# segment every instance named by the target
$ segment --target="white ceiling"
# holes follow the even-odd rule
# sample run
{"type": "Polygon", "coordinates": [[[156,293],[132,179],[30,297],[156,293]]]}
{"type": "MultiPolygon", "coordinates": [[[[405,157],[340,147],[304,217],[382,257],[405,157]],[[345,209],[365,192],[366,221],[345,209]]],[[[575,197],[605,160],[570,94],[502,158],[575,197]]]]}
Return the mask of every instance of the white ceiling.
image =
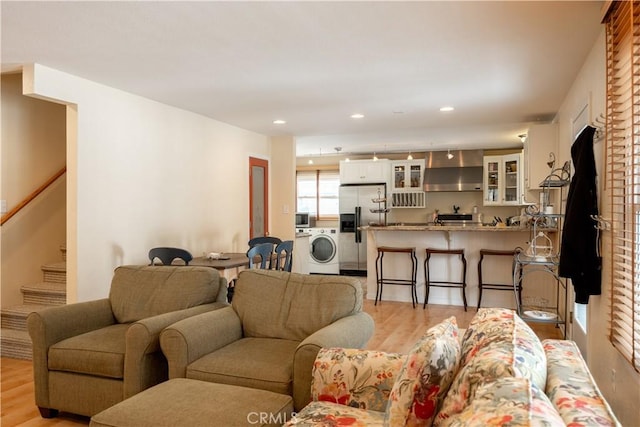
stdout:
{"type": "Polygon", "coordinates": [[[346,152],[421,151],[439,149],[494,148],[518,145],[517,135],[525,131],[530,123],[550,120],[555,115],[602,28],[600,24],[602,1],[536,1],[320,2],[55,2],[1,1],[1,55],[3,72],[32,61],[263,134],[296,136],[298,156],[334,152],[336,146],[346,152]],[[440,113],[440,106],[455,106],[454,112],[440,113]],[[359,112],[366,116],[356,121],[349,116],[359,112]],[[286,125],[273,125],[275,119],[286,119],[286,125]]]}

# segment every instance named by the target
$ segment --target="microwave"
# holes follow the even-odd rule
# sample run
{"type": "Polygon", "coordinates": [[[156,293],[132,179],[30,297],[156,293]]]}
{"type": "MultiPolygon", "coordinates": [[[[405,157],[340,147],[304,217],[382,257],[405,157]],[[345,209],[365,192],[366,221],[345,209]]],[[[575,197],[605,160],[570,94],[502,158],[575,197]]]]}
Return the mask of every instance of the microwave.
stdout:
{"type": "Polygon", "coordinates": [[[295,224],[296,228],[309,228],[310,226],[311,219],[310,218],[310,213],[306,212],[296,212],[295,216],[296,218],[296,222],[295,224]]]}

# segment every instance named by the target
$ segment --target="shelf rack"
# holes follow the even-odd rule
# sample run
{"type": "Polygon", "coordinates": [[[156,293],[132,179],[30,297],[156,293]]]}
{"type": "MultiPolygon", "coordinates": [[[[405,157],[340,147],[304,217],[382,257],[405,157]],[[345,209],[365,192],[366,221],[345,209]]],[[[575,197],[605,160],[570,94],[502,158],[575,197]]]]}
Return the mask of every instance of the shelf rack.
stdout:
{"type": "MultiPolygon", "coordinates": [[[[562,327],[565,339],[567,332],[567,317],[568,289],[566,281],[559,277],[558,273],[559,259],[559,249],[554,252],[550,238],[543,231],[553,227],[561,237],[563,213],[553,214],[545,213],[543,205],[538,211],[526,211],[532,222],[531,245],[528,251],[519,251],[514,258],[515,266],[513,276],[514,291],[516,292],[516,305],[519,316],[528,322],[545,323],[554,324],[558,327],[562,327]],[[549,306],[538,306],[531,304],[527,305],[521,304],[516,290],[523,285],[523,281],[526,276],[535,272],[539,272],[550,275],[552,279],[552,283],[555,287],[555,301],[549,306]],[[549,242],[549,246],[545,245],[540,247],[543,251],[537,252],[536,240],[542,236],[547,239],[543,242],[549,242]],[[561,304],[564,304],[563,311],[561,304]]],[[[560,204],[562,200],[562,191],[570,182],[570,178],[567,163],[562,168],[554,169],[540,184],[546,194],[543,200],[549,200],[549,189],[554,188],[560,189],[560,204]]]]}

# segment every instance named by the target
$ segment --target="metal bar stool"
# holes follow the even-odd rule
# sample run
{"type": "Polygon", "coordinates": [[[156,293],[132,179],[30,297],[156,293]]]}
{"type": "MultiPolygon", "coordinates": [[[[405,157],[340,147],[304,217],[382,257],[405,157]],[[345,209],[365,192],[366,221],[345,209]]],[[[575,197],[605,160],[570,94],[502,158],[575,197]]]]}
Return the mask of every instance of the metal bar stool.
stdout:
{"type": "Polygon", "coordinates": [[[417,277],[417,259],[414,247],[395,247],[381,246],[377,248],[378,254],[376,260],[376,282],[377,286],[374,306],[382,299],[383,284],[396,285],[406,285],[411,286],[411,290],[412,304],[414,308],[417,301],[416,281],[417,277]],[[410,279],[388,278],[384,278],[383,273],[383,257],[385,253],[408,253],[410,256],[412,266],[410,279]]]}
{"type": "Polygon", "coordinates": [[[522,296],[522,288],[520,280],[519,282],[507,284],[487,283],[483,282],[482,267],[482,263],[485,256],[507,256],[511,257],[512,261],[511,277],[514,277],[515,269],[515,255],[520,251],[516,249],[512,250],[504,250],[482,249],[480,251],[480,257],[478,263],[478,271],[479,291],[477,308],[480,309],[482,294],[484,289],[491,290],[495,290],[508,291],[512,292],[516,290],[518,295],[518,299],[521,306],[522,296]]]}
{"type": "Polygon", "coordinates": [[[442,249],[426,248],[426,258],[424,264],[425,280],[426,278],[425,287],[425,297],[423,307],[424,310],[428,302],[429,292],[431,286],[451,288],[461,288],[465,312],[467,311],[466,286],[466,275],[467,265],[464,253],[464,249],[442,249]],[[429,263],[431,256],[435,254],[452,255],[459,255],[461,260],[463,269],[462,272],[462,282],[450,281],[434,281],[430,280],[429,263]]]}

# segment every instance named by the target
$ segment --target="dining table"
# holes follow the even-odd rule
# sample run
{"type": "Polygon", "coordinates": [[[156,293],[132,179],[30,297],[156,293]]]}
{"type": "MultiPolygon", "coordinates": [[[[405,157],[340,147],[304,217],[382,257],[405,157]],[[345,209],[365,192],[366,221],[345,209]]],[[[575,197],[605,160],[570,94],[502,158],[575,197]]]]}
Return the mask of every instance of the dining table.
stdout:
{"type": "Polygon", "coordinates": [[[243,267],[249,267],[249,259],[245,253],[221,253],[219,257],[214,258],[200,257],[194,257],[188,264],[192,266],[202,266],[214,268],[221,272],[228,269],[243,267]]]}
{"type": "Polygon", "coordinates": [[[201,266],[215,268],[221,276],[226,278],[228,282],[237,277],[240,271],[249,267],[249,259],[245,253],[221,253],[219,257],[211,259],[206,257],[194,257],[189,263],[190,266],[201,266]]]}
{"type": "MultiPolygon", "coordinates": [[[[201,266],[214,268],[219,271],[220,275],[224,277],[229,281],[237,277],[240,271],[249,267],[249,259],[246,253],[226,253],[220,253],[220,256],[212,259],[207,257],[194,257],[189,263],[190,266],[201,266]]],[[[260,263],[260,257],[256,257],[253,262],[260,263]]]]}

